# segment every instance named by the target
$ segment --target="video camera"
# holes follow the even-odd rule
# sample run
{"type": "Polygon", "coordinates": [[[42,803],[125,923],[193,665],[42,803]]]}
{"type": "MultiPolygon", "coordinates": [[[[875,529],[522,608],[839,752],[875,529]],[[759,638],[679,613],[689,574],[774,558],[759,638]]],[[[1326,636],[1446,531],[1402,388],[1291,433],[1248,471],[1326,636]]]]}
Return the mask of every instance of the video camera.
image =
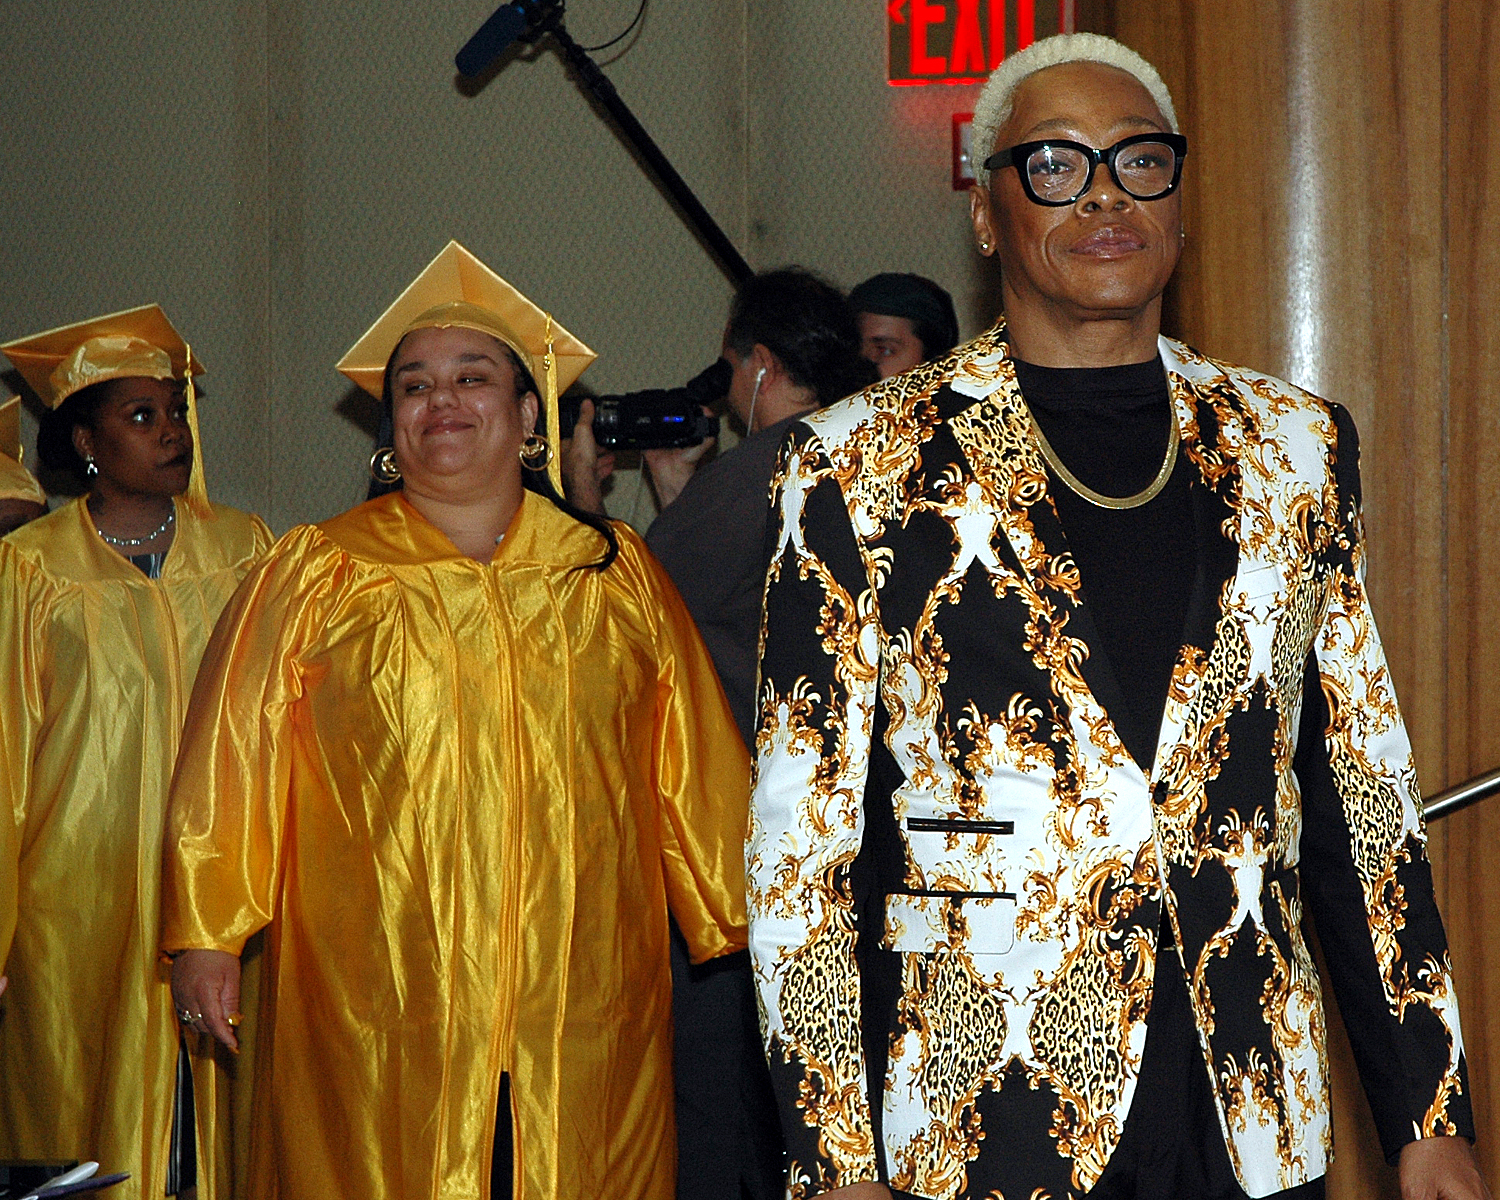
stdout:
{"type": "MultiPolygon", "coordinates": [[[[595,439],[601,448],[609,450],[679,448],[697,445],[719,433],[720,418],[703,413],[702,408],[713,404],[727,394],[734,369],[721,358],[682,387],[673,389],[653,389],[594,398],[595,413],[592,426],[595,439]]],[[[572,436],[583,398],[565,397],[560,401],[560,437],[572,436]]]]}

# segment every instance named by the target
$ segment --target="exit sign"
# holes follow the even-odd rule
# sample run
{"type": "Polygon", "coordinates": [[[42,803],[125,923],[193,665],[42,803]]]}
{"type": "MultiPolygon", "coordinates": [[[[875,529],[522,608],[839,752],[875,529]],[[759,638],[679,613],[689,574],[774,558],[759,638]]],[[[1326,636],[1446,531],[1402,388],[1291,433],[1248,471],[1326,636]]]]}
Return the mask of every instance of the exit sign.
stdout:
{"type": "Polygon", "coordinates": [[[1010,54],[1025,48],[1037,39],[1073,29],[1073,0],[889,0],[887,7],[888,55],[888,80],[892,85],[949,84],[979,84],[1010,54]]]}

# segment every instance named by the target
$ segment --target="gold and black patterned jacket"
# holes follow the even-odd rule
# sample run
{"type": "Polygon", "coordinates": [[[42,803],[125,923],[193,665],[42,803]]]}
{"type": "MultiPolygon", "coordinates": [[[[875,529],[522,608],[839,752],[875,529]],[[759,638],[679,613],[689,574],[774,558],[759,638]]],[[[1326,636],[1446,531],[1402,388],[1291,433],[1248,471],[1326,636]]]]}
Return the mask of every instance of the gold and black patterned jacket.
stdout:
{"type": "Polygon", "coordinates": [[[1161,921],[1169,918],[1186,979],[1231,1161],[1247,1194],[1261,1197],[1323,1174],[1331,1147],[1323,1004],[1301,927],[1304,902],[1313,912],[1387,1152],[1425,1134],[1472,1133],[1461,1039],[1444,934],[1435,906],[1412,756],[1366,596],[1354,429],[1334,407],[1277,380],[1213,361],[1167,338],[1159,343],[1199,505],[1227,553],[1202,555],[1150,775],[1134,763],[1109,718],[1110,685],[999,326],[945,359],[886,382],[795,425],[778,464],[759,696],[758,771],[748,852],[752,949],[794,1198],[876,1178],[922,1198],[1071,1197],[1088,1190],[1109,1162],[1131,1104],[1145,1038],[1161,921]]]}

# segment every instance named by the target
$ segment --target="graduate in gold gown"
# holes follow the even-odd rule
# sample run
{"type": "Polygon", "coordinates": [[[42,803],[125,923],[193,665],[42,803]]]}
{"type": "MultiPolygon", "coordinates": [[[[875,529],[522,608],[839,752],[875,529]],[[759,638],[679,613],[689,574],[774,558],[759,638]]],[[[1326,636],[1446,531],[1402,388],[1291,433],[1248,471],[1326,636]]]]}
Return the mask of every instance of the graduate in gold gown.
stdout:
{"type": "MultiPolygon", "coordinates": [[[[22,463],[19,422],[21,399],[15,396],[0,404],[0,537],[46,513],[46,497],[37,481],[22,463]]],[[[17,831],[11,822],[0,821],[0,968],[2,968],[15,925],[16,871],[18,866],[17,831]]],[[[8,983],[8,978],[0,973],[0,996],[8,983]]]]}
{"type": "Polygon", "coordinates": [[[744,947],[743,848],[748,806],[748,762],[711,664],[675,590],[633,532],[563,505],[538,421],[539,392],[554,430],[557,398],[594,355],[455,242],[449,245],[346,356],[340,369],[387,404],[394,437],[372,468],[401,487],[329,521],[289,532],[241,587],[204,658],[172,794],[164,915],[177,999],[229,1044],[223,1016],[238,1004],[235,957],[249,935],[265,927],[250,1193],[285,1200],[671,1198],[674,1188],[668,907],[699,961],[744,947]]]}
{"type": "Polygon", "coordinates": [[[0,1017],[0,1159],[92,1159],[133,1177],[114,1194],[152,1199],[192,1186],[195,1158],[201,1196],[209,1196],[222,1157],[213,1074],[205,1056],[194,1062],[199,1140],[193,1138],[193,1087],[178,1083],[181,1038],[158,948],[161,849],[168,787],[193,677],[215,620],[247,569],[272,540],[260,519],[207,501],[197,446],[191,375],[201,368],[160,309],[154,304],[0,346],[49,408],[38,445],[48,467],[75,466],[90,492],[0,540],[0,913],[14,913],[14,934],[0,919],[0,960],[10,981],[0,1017]]]}
{"type": "MultiPolygon", "coordinates": [[[[46,513],[45,495],[36,480],[22,464],[19,421],[21,399],[16,395],[0,405],[0,537],[46,513]]],[[[0,968],[3,968],[6,951],[14,931],[16,887],[15,876],[18,856],[12,847],[16,832],[10,822],[0,821],[0,968]]],[[[0,996],[8,983],[8,978],[0,973],[0,996]]]]}
{"type": "Polygon", "coordinates": [[[20,396],[14,396],[0,404],[0,537],[46,513],[46,497],[37,480],[23,464],[20,442],[20,396]]]}

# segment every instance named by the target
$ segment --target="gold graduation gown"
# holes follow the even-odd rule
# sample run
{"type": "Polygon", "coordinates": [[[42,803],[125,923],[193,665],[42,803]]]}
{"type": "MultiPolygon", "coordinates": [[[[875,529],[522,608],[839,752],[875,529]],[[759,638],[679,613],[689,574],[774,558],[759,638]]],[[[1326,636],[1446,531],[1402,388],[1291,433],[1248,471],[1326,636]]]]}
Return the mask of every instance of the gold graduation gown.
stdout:
{"type": "Polygon", "coordinates": [[[620,558],[604,573],[581,568],[603,552],[598,534],[529,492],[490,565],[463,556],[397,492],[283,538],[240,589],[211,645],[194,695],[172,795],[163,945],[239,952],[248,936],[266,926],[252,1124],[251,1195],[285,1200],[475,1198],[487,1196],[501,1072],[511,1073],[517,1195],[527,1200],[604,1196],[669,1200],[674,1190],[668,906],[699,961],[746,945],[743,869],[749,764],[709,659],[674,588],[633,531],[619,526],[620,558]]]}
{"type": "MultiPolygon", "coordinates": [[[[179,1037],[164,966],[158,956],[161,852],[168,787],[194,674],[218,615],[251,565],[273,540],[260,518],[214,504],[207,519],[179,498],[175,536],[158,581],[149,578],[99,538],[82,499],[67,505],[0,540],[0,889],[0,956],[11,984],[0,1006],[0,1158],[97,1159],[105,1171],[129,1171],[133,1178],[111,1195],[156,1199],[164,1194],[179,1037]]],[[[193,1063],[199,1112],[200,1196],[208,1197],[225,1147],[216,1138],[217,1084],[205,1058],[193,1063]]]]}

